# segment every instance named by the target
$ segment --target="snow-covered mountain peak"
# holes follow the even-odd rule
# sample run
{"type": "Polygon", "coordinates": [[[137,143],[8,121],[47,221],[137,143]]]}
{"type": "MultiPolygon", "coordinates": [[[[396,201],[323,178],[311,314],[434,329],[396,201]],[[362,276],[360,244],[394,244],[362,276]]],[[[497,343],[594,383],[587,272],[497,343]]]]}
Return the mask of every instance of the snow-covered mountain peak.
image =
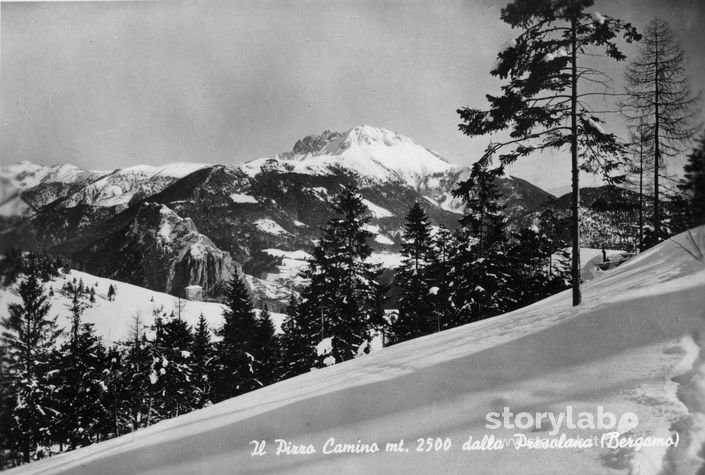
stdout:
{"type": "Polygon", "coordinates": [[[345,141],[351,145],[378,145],[393,146],[404,143],[414,144],[413,140],[408,137],[392,131],[367,125],[362,125],[351,128],[345,135],[345,141]]]}
{"type": "Polygon", "coordinates": [[[318,175],[330,174],[342,169],[352,171],[364,179],[378,182],[401,181],[415,188],[427,187],[429,177],[439,177],[457,173],[461,168],[449,163],[438,154],[414,142],[411,138],[389,130],[366,125],[358,125],[343,133],[327,130],[320,135],[307,136],[296,142],[292,152],[282,154],[270,159],[263,158],[246,163],[240,167],[248,175],[253,176],[263,171],[272,171],[280,169],[284,172],[318,175]]]}
{"type": "Polygon", "coordinates": [[[311,135],[297,141],[293,149],[293,153],[296,158],[302,159],[309,155],[338,155],[351,147],[383,146],[392,147],[403,143],[414,144],[413,139],[392,131],[367,125],[358,125],[343,133],[335,131],[326,130],[319,135],[311,135]]]}

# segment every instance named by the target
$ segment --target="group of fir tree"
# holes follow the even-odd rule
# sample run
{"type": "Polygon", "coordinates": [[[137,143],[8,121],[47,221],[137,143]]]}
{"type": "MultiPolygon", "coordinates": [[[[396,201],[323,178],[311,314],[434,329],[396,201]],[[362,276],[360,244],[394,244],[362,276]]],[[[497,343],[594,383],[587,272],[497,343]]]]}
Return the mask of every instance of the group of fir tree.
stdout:
{"type": "Polygon", "coordinates": [[[25,257],[17,290],[22,303],[9,305],[9,316],[3,319],[0,390],[0,425],[1,467],[13,466],[46,456],[57,451],[69,450],[127,433],[272,383],[278,375],[279,348],[270,314],[265,310],[258,315],[253,310],[246,286],[239,276],[235,276],[228,287],[224,313],[224,325],[215,332],[221,339],[215,343],[205,318],[202,314],[194,330],[174,311],[168,313],[161,307],[154,307],[153,323],[148,329],[136,314],[126,341],[107,348],[90,323],[83,321],[83,315],[95,302],[95,289],[74,278],[59,289],[66,301],[70,317],[66,330],[60,330],[56,317],[52,317],[48,285],[54,277],[42,278],[43,271],[34,260],[25,257]]]}
{"type": "Polygon", "coordinates": [[[549,150],[569,149],[572,180],[571,228],[572,242],[571,274],[574,306],[581,303],[580,285],[579,230],[580,215],[579,171],[600,172],[609,183],[620,179],[615,174],[623,163],[624,146],[614,134],[606,131],[599,113],[592,108],[590,98],[607,94],[599,88],[608,85],[610,79],[601,71],[593,66],[595,54],[600,54],[607,59],[621,61],[626,58],[617,45],[618,34],[628,43],[641,38],[634,27],[621,20],[585,11],[593,5],[593,0],[516,0],[501,10],[501,19],[522,32],[499,52],[496,65],[490,73],[505,82],[499,95],[486,95],[491,108],[484,110],[466,107],[458,110],[462,120],[460,131],[470,136],[498,133],[500,139],[489,144],[479,162],[483,166],[489,166],[496,157],[502,165],[508,165],[523,157],[549,150]]]}
{"type": "Polygon", "coordinates": [[[666,173],[666,159],[682,156],[690,146],[700,126],[696,120],[698,96],[691,93],[688,84],[685,54],[666,21],[655,19],[648,24],[642,37],[631,24],[592,10],[594,0],[515,0],[501,10],[501,19],[521,32],[500,51],[491,73],[503,81],[500,95],[487,95],[490,109],[464,108],[458,110],[462,120],[460,130],[468,136],[491,134],[493,138],[478,163],[488,167],[496,160],[501,165],[508,165],[525,156],[550,150],[569,150],[572,179],[571,207],[572,273],[573,305],[581,303],[579,250],[581,238],[580,172],[601,173],[607,184],[631,184],[638,189],[638,248],[649,247],[697,220],[690,217],[685,221],[680,217],[687,213],[693,193],[666,173]],[[622,61],[627,58],[617,43],[620,39],[626,43],[638,42],[638,55],[626,68],[626,89],[623,94],[611,88],[612,78],[597,68],[598,59],[622,61]],[[607,129],[603,115],[620,111],[630,126],[630,139],[624,142],[607,129]],[[664,178],[672,181],[666,211],[663,203],[664,187],[661,183],[664,178]],[[614,109],[609,105],[610,98],[621,98],[614,109]],[[647,211],[651,214],[651,224],[647,227],[647,211]]]}

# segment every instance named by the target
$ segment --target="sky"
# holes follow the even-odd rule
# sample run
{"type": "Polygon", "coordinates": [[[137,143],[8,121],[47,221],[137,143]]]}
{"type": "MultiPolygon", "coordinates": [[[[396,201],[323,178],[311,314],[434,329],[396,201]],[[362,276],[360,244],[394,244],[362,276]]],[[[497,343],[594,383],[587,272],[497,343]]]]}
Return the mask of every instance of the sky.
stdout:
{"type": "MultiPolygon", "coordinates": [[[[138,164],[162,164],[178,161],[233,164],[290,150],[299,138],[329,129],[343,131],[365,123],[399,132],[457,164],[467,165],[478,159],[489,138],[468,138],[459,132],[457,109],[462,106],[485,107],[484,94],[496,92],[499,82],[488,73],[501,45],[517,34],[498,18],[508,0],[294,0],[88,2],[2,2],[0,8],[0,166],[26,160],[41,164],[71,163],[84,168],[111,169],[138,164]]],[[[705,84],[705,13],[698,0],[597,0],[595,10],[644,26],[655,15],[670,21],[690,59],[689,70],[694,90],[705,84]]],[[[569,184],[568,154],[523,159],[508,171],[549,189],[569,184]]],[[[610,64],[604,69],[615,78],[615,88],[620,88],[623,65],[610,64]]],[[[612,130],[624,130],[618,117],[610,116],[612,130]]]]}

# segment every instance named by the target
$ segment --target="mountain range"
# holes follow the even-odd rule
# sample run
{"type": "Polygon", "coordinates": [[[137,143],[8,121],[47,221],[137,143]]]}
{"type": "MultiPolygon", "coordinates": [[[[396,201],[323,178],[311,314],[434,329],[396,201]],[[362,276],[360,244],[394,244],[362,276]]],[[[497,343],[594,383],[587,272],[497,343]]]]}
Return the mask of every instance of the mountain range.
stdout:
{"type": "MultiPolygon", "coordinates": [[[[224,282],[244,268],[251,275],[250,284],[272,279],[288,253],[310,252],[331,214],[329,203],[344,185],[357,185],[373,217],[369,228],[375,235],[373,246],[379,262],[394,262],[400,247],[405,216],[414,202],[421,202],[434,225],[456,226],[464,205],[451,194],[457,183],[467,177],[470,169],[449,163],[440,155],[395,132],[369,126],[357,126],[344,133],[329,131],[299,139],[289,152],[232,166],[197,163],[176,163],[163,166],[142,165],[109,171],[86,170],[70,165],[42,166],[27,162],[0,168],[0,249],[15,247],[64,255],[73,259],[83,271],[178,295],[186,285],[200,285],[207,296],[217,296],[224,282]]],[[[506,175],[498,180],[509,218],[523,216],[556,197],[522,179],[506,175]]]]}

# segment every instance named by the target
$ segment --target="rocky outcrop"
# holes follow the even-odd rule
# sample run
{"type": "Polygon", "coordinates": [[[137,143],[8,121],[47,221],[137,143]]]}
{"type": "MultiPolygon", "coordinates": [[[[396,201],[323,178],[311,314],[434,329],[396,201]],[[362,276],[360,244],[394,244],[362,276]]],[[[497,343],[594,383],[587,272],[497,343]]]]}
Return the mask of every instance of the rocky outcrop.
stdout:
{"type": "Polygon", "coordinates": [[[200,285],[206,295],[211,295],[219,292],[219,287],[230,279],[233,274],[241,271],[233,261],[229,253],[218,249],[208,237],[199,233],[191,218],[182,218],[164,204],[145,203],[135,218],[129,233],[142,244],[146,261],[154,264],[147,267],[147,278],[163,290],[173,294],[181,294],[186,286],[200,285]]]}
{"type": "Polygon", "coordinates": [[[333,139],[342,137],[341,132],[326,130],[320,135],[313,135],[304,137],[296,142],[293,148],[293,152],[296,154],[301,154],[314,153],[320,151],[333,139]]]}
{"type": "Polygon", "coordinates": [[[221,250],[206,236],[200,233],[190,218],[182,218],[164,204],[144,203],[140,207],[131,223],[121,231],[97,242],[80,254],[87,270],[174,295],[183,295],[187,286],[201,286],[204,295],[215,296],[221,293],[224,285],[233,275],[241,273],[241,267],[233,260],[228,252],[221,250]]]}

